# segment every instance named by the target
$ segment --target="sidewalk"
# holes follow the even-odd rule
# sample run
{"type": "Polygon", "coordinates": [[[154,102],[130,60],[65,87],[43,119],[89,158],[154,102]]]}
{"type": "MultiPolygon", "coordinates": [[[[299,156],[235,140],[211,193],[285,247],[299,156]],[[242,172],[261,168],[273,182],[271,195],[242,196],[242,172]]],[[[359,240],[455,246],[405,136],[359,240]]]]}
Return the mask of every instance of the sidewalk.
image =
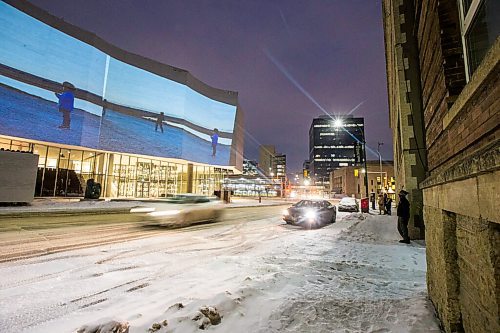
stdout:
{"type": "MultiPolygon", "coordinates": [[[[6,206],[0,207],[0,219],[3,217],[16,217],[45,216],[66,215],[121,214],[128,213],[132,207],[143,206],[148,204],[148,202],[162,202],[162,199],[140,199],[142,200],[134,199],[126,200],[122,199],[118,200],[82,200],[78,198],[40,198],[33,201],[31,205],[25,206],[6,206]]],[[[248,207],[269,206],[290,205],[294,202],[278,198],[263,198],[260,204],[258,199],[250,198],[232,198],[231,203],[223,205],[226,208],[237,208],[248,207]]]]}

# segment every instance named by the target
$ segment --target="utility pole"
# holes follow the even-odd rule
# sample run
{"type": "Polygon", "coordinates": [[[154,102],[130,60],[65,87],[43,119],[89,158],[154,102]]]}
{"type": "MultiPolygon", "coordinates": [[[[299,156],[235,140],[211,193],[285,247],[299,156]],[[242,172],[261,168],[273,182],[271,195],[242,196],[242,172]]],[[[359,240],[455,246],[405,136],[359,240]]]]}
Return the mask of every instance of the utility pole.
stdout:
{"type": "Polygon", "coordinates": [[[382,142],[378,142],[378,146],[377,150],[379,157],[380,174],[381,186],[381,192],[384,192],[383,179],[382,164],[382,160],[380,151],[380,147],[385,143],[382,142]]]}
{"type": "Polygon", "coordinates": [[[364,133],[364,128],[361,128],[362,138],[363,147],[364,163],[364,167],[365,171],[364,176],[365,188],[366,194],[366,198],[369,198],[368,185],[368,173],[366,157],[366,143],[364,133]]]}

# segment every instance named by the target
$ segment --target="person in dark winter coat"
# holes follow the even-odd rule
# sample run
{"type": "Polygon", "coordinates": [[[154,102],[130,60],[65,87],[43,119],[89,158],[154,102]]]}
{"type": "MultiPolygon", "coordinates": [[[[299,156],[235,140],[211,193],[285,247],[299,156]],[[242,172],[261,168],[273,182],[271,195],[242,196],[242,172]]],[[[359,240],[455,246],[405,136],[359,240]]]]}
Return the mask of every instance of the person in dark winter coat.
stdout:
{"type": "Polygon", "coordinates": [[[391,215],[392,213],[391,214],[392,204],[392,199],[389,197],[388,197],[385,203],[385,211],[387,215],[391,215]]]}
{"type": "Polygon", "coordinates": [[[387,209],[387,203],[388,197],[387,193],[383,193],[383,207],[384,215],[388,214],[387,209]]]}
{"type": "Polygon", "coordinates": [[[399,203],[397,208],[398,224],[398,230],[403,239],[398,242],[403,243],[410,244],[410,239],[408,235],[408,224],[410,216],[410,204],[406,197],[406,195],[409,193],[402,189],[399,194],[399,203]]]}

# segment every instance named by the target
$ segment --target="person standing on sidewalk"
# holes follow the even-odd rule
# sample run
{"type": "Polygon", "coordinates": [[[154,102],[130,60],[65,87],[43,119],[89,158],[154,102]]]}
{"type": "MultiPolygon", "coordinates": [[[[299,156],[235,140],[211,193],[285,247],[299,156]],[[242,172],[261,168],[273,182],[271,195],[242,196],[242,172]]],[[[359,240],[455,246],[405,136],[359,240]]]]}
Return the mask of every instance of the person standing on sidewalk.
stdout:
{"type": "Polygon", "coordinates": [[[398,242],[403,243],[410,244],[410,239],[408,235],[408,224],[410,216],[410,204],[406,197],[406,195],[409,193],[402,189],[399,193],[399,203],[397,208],[398,224],[398,230],[403,239],[398,242]]]}
{"type": "Polygon", "coordinates": [[[381,216],[383,211],[385,214],[385,205],[384,198],[382,193],[380,193],[378,197],[379,214],[381,216]]]}
{"type": "Polygon", "coordinates": [[[385,211],[387,215],[391,215],[392,214],[391,209],[392,211],[392,199],[389,197],[387,197],[385,205],[385,211]]]}

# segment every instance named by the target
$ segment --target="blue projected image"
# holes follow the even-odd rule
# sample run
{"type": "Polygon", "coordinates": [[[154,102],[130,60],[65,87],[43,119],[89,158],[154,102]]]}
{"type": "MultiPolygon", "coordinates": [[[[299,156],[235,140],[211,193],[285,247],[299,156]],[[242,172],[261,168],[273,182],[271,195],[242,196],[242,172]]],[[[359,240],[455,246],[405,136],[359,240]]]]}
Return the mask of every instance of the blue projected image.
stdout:
{"type": "Polygon", "coordinates": [[[182,158],[192,161],[223,165],[228,165],[236,111],[236,107],[210,99],[181,84],[111,58],[109,64],[104,92],[105,110],[103,116],[100,143],[102,149],[117,149],[131,153],[144,154],[157,156],[182,158]],[[225,133],[214,145],[220,149],[213,151],[212,137],[214,129],[225,133]]]}
{"type": "Polygon", "coordinates": [[[168,79],[119,60],[94,47],[64,33],[0,1],[0,118],[0,134],[24,138],[137,154],[184,159],[195,162],[223,165],[229,165],[236,111],[236,106],[211,99],[185,85],[168,79]]]}
{"type": "Polygon", "coordinates": [[[102,94],[106,59],[106,54],[39,21],[0,1],[0,38],[2,45],[0,49],[0,114],[0,133],[20,137],[97,148],[102,107],[86,100],[74,99],[72,103],[65,103],[65,108],[62,108],[57,94],[75,95],[75,89],[67,89],[70,85],[83,93],[89,92],[98,96],[102,94]],[[67,82],[65,88],[62,82],[67,82]]]}

